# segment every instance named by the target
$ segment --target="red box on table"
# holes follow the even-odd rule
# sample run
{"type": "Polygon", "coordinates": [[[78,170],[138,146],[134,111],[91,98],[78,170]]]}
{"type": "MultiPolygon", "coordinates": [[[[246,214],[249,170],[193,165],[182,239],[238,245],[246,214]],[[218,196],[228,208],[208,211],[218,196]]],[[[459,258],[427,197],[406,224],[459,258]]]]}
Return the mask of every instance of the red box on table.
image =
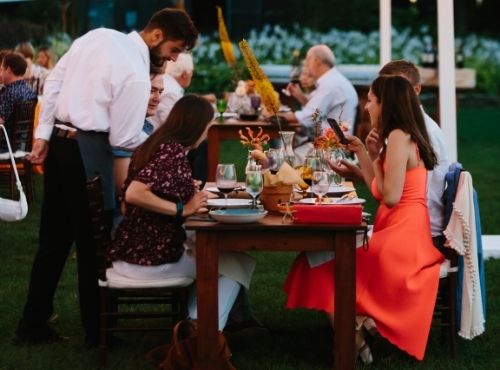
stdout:
{"type": "Polygon", "coordinates": [[[320,223],[331,224],[360,224],[362,221],[362,205],[313,205],[295,204],[292,208],[293,219],[295,223],[308,224],[316,224],[320,223]]]}

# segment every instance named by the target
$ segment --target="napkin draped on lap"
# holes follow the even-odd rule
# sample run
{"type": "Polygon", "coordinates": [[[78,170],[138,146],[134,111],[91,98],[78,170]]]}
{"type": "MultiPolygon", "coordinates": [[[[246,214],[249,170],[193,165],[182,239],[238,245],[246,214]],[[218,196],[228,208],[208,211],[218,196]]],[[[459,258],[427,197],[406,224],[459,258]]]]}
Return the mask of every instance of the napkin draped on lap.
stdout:
{"type": "Polygon", "coordinates": [[[292,208],[293,219],[295,223],[310,224],[318,223],[333,224],[360,224],[362,221],[362,205],[311,205],[295,204],[292,208]]]}

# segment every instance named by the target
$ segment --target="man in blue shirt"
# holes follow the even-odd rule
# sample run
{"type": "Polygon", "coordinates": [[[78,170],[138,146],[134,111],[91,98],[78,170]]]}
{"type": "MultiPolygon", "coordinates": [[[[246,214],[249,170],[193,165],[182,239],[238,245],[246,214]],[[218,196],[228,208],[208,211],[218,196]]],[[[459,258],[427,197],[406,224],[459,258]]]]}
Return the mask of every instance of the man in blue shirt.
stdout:
{"type": "Polygon", "coordinates": [[[32,90],[30,86],[24,81],[24,76],[27,66],[27,64],[22,55],[13,52],[6,54],[0,64],[0,81],[5,85],[0,94],[0,124],[3,124],[8,121],[13,112],[15,103],[19,101],[30,100],[37,100],[37,95],[32,90]]]}
{"type": "MultiPolygon", "coordinates": [[[[4,84],[4,88],[0,91],[0,124],[5,124],[9,136],[12,129],[8,122],[12,115],[14,110],[15,104],[20,101],[31,100],[36,100],[37,96],[32,90],[30,86],[24,81],[24,74],[27,68],[27,64],[23,56],[17,53],[11,52],[5,54],[0,62],[0,84],[4,84]]],[[[0,153],[7,152],[7,147],[3,141],[0,141],[0,153]]]]}

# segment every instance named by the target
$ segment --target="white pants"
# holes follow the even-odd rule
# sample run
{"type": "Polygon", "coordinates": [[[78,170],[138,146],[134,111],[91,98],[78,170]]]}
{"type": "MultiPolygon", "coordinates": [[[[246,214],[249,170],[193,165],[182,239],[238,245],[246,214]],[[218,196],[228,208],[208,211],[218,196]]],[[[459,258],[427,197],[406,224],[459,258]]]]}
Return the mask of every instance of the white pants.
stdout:
{"type": "MultiPolygon", "coordinates": [[[[221,332],[223,330],[227,322],[231,308],[232,308],[240,290],[241,286],[239,283],[225,276],[220,275],[218,279],[218,312],[219,316],[218,321],[218,327],[221,332]]],[[[189,296],[188,309],[188,316],[192,319],[197,319],[197,303],[196,288],[193,287],[189,296]]]]}
{"type": "MultiPolygon", "coordinates": [[[[178,262],[153,266],[145,266],[127,263],[122,261],[117,261],[113,262],[113,268],[116,273],[133,279],[144,280],[160,280],[166,278],[186,276],[192,278],[196,278],[196,262],[195,258],[185,251],[178,262]]],[[[224,276],[219,276],[218,283],[218,292],[219,330],[223,330],[227,322],[229,314],[238,294],[240,288],[240,284],[234,280],[224,276]]],[[[188,309],[189,317],[193,319],[197,319],[197,308],[196,289],[194,286],[190,291],[188,302],[188,309]]]]}

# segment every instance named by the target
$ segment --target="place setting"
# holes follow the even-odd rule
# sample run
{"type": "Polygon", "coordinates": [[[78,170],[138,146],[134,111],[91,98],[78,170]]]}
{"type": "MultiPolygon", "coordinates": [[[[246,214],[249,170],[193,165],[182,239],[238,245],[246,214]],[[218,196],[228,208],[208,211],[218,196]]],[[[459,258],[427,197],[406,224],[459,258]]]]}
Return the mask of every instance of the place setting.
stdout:
{"type": "Polygon", "coordinates": [[[217,164],[216,183],[215,189],[207,188],[208,191],[216,190],[224,195],[224,198],[208,199],[209,216],[217,221],[225,223],[251,223],[259,220],[266,216],[267,211],[257,204],[256,197],[262,192],[263,184],[262,172],[260,166],[247,171],[245,185],[241,187],[237,181],[237,175],[235,165],[231,163],[229,164],[217,164]],[[236,190],[244,191],[250,195],[251,199],[241,198],[228,198],[229,194],[236,190]]]}

